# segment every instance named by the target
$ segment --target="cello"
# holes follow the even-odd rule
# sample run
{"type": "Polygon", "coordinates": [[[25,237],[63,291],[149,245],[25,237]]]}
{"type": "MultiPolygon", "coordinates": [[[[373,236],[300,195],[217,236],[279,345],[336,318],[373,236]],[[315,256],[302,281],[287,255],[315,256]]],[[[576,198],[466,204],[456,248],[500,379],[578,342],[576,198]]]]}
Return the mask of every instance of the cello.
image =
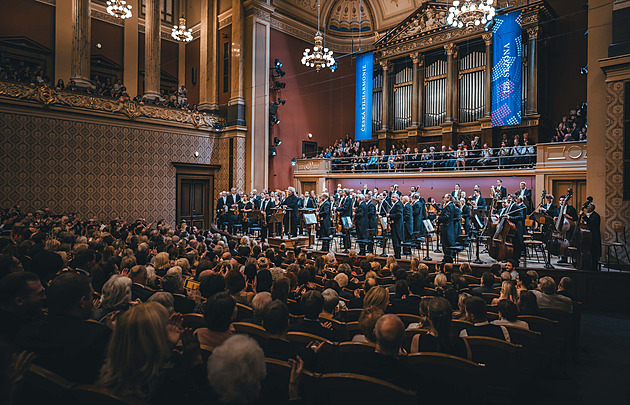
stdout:
{"type": "MultiPolygon", "coordinates": [[[[516,236],[516,225],[507,218],[507,216],[503,216],[499,219],[496,215],[491,219],[496,227],[494,234],[489,240],[488,247],[488,252],[491,257],[498,261],[514,258],[514,239],[516,236]]],[[[510,212],[515,202],[511,202],[505,212],[510,212]]]]}
{"type": "Polygon", "coordinates": [[[570,221],[565,218],[566,211],[568,203],[573,194],[572,188],[569,188],[562,205],[559,208],[557,217],[554,223],[555,228],[552,235],[552,239],[549,248],[550,254],[561,256],[567,256],[568,249],[570,245],[567,235],[572,225],[570,221]]]}
{"type": "Polygon", "coordinates": [[[592,237],[592,233],[588,226],[586,219],[585,211],[588,205],[592,203],[593,198],[589,196],[584,204],[583,204],[581,213],[580,213],[577,225],[575,228],[571,242],[577,249],[574,261],[576,269],[581,270],[591,270],[593,266],[593,256],[591,248],[593,240],[592,237]]]}

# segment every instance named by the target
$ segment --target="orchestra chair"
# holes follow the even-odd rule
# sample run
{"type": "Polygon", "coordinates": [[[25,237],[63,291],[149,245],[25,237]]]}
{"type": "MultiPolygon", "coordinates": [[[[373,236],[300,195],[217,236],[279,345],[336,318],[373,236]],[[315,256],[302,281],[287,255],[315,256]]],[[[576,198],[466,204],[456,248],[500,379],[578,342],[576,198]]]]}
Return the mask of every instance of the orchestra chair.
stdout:
{"type": "Polygon", "coordinates": [[[25,374],[21,386],[15,393],[15,404],[21,404],[52,403],[68,403],[71,397],[70,390],[77,384],[66,379],[51,371],[36,365],[31,364],[25,374]]]}
{"type": "Polygon", "coordinates": [[[232,231],[234,235],[240,234],[241,236],[243,233],[242,228],[243,230],[243,225],[239,223],[236,223],[232,225],[232,231]]]}
{"type": "Polygon", "coordinates": [[[134,398],[121,396],[113,391],[99,386],[91,385],[81,385],[72,389],[71,392],[76,404],[83,405],[146,405],[147,403],[134,398]]]}
{"type": "Polygon", "coordinates": [[[493,338],[476,336],[474,337],[465,337],[464,339],[468,353],[468,360],[485,365],[484,370],[486,385],[486,398],[489,403],[495,403],[499,402],[508,403],[516,403],[517,395],[521,395],[519,388],[521,381],[520,370],[522,346],[493,338]]]}
{"type": "Polygon", "coordinates": [[[251,337],[256,340],[259,344],[263,342],[267,337],[267,333],[266,329],[262,326],[256,324],[245,322],[235,322],[231,324],[237,334],[245,334],[251,337]]]}
{"type": "Polygon", "coordinates": [[[382,380],[367,376],[349,373],[329,373],[321,375],[318,381],[318,394],[315,403],[319,403],[333,405],[344,405],[362,403],[390,403],[400,405],[409,405],[417,403],[416,396],[416,392],[407,390],[403,388],[382,380]]]}
{"type": "Polygon", "coordinates": [[[423,352],[410,354],[404,358],[405,364],[412,370],[424,387],[431,387],[422,391],[422,403],[431,404],[449,403],[454,404],[482,404],[485,392],[485,383],[483,379],[484,365],[459,357],[441,353],[423,352]]]}
{"type": "Polygon", "coordinates": [[[246,305],[240,303],[236,303],[237,311],[236,320],[237,322],[241,320],[253,317],[254,313],[253,309],[250,307],[246,305]]]}
{"type": "Polygon", "coordinates": [[[615,240],[612,242],[602,244],[607,248],[607,267],[610,272],[610,257],[611,247],[614,251],[614,257],[615,255],[617,266],[621,263],[619,258],[618,249],[622,249],[625,254],[627,259],[630,259],[630,256],[628,252],[627,247],[626,230],[624,225],[615,222],[614,226],[615,236],[615,240]]]}
{"type": "Polygon", "coordinates": [[[195,313],[190,313],[186,314],[183,314],[183,321],[182,328],[189,328],[194,329],[206,327],[205,326],[203,315],[195,313]]]}
{"type": "Polygon", "coordinates": [[[544,242],[536,239],[525,239],[523,242],[525,249],[525,257],[524,262],[526,265],[530,254],[530,249],[536,255],[536,259],[537,263],[541,263],[541,258],[539,254],[540,252],[544,260],[545,255],[545,251],[544,242]]]}
{"type": "Polygon", "coordinates": [[[330,236],[324,236],[317,238],[318,243],[319,241],[319,251],[322,251],[324,242],[327,241],[328,243],[329,250],[332,249],[335,242],[334,238],[330,236]]]}

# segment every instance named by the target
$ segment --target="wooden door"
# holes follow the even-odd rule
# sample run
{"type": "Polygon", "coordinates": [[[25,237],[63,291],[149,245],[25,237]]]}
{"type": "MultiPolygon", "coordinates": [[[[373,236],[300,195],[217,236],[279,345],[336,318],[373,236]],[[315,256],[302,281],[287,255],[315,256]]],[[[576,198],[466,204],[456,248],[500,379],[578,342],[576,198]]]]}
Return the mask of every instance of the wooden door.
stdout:
{"type": "Polygon", "coordinates": [[[302,194],[307,191],[310,192],[314,191],[316,188],[316,182],[312,181],[301,181],[301,192],[302,194]]]}
{"type": "Polygon", "coordinates": [[[552,192],[554,196],[556,205],[558,203],[558,199],[561,195],[565,195],[568,189],[572,188],[573,192],[573,196],[569,204],[575,207],[579,211],[582,206],[586,200],[586,180],[553,180],[552,187],[552,192]]]}
{"type": "Polygon", "coordinates": [[[194,226],[200,229],[206,229],[210,224],[206,222],[209,217],[209,198],[208,193],[209,181],[202,179],[188,179],[184,178],[180,180],[178,208],[179,206],[178,219],[178,223],[185,219],[190,226],[194,226]]]}

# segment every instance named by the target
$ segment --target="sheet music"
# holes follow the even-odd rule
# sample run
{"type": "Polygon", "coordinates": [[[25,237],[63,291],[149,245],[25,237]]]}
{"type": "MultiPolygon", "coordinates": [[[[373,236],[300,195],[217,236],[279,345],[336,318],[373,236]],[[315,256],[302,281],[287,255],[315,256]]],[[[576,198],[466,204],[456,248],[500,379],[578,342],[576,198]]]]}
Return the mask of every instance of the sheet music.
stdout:
{"type": "Polygon", "coordinates": [[[423,220],[423,223],[427,232],[433,232],[435,229],[431,220],[427,219],[423,220]]]}

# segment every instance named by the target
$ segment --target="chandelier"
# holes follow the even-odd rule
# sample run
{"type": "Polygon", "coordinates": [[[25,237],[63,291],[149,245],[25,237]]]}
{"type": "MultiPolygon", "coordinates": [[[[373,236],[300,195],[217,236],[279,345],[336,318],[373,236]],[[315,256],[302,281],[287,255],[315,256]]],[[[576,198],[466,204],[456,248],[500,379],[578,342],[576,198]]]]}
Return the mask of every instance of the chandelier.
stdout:
{"type": "Polygon", "coordinates": [[[447,18],[447,23],[457,28],[465,27],[469,29],[492,20],[495,14],[495,9],[493,5],[494,0],[454,0],[449,10],[449,14],[447,18]]]}
{"type": "Polygon", "coordinates": [[[126,4],[126,0],[107,0],[106,4],[108,5],[106,9],[108,13],[116,18],[124,19],[132,17],[132,5],[126,4]]]}
{"type": "Polygon", "coordinates": [[[175,40],[179,41],[188,42],[193,39],[192,33],[192,29],[186,29],[186,20],[183,16],[179,18],[179,26],[175,25],[172,29],[172,36],[175,40]]]}
{"type": "Polygon", "coordinates": [[[335,60],[332,55],[333,51],[323,46],[323,36],[320,30],[320,2],[318,1],[318,18],[317,31],[314,38],[314,43],[313,52],[311,53],[309,48],[305,49],[301,60],[302,64],[308,67],[314,67],[318,73],[321,68],[330,67],[335,64],[335,60]]]}

